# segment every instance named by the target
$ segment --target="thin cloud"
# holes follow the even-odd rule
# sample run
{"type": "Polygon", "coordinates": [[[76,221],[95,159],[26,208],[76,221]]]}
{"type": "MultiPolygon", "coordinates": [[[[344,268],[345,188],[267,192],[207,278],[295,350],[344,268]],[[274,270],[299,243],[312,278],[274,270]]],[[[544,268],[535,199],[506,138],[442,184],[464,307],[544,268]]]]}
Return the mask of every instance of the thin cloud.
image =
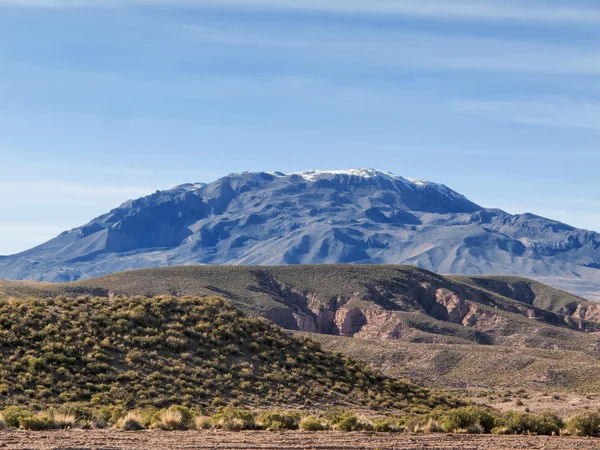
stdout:
{"type": "Polygon", "coordinates": [[[458,102],[450,106],[451,112],[467,113],[481,115],[494,119],[529,125],[556,126],[571,128],[578,128],[594,130],[600,130],[600,103],[587,101],[580,102],[562,99],[542,99],[535,100],[505,101],[501,100],[495,101],[488,100],[484,101],[468,101],[458,102]]]}
{"type": "Polygon", "coordinates": [[[235,0],[0,0],[0,5],[12,5],[62,8],[83,7],[98,7],[132,5],[158,5],[177,6],[255,8],[319,11],[337,13],[391,14],[408,16],[465,20],[492,20],[591,23],[600,22],[600,8],[564,2],[560,5],[537,1],[492,1],[471,0],[453,1],[431,0],[423,1],[403,0],[235,0]]]}

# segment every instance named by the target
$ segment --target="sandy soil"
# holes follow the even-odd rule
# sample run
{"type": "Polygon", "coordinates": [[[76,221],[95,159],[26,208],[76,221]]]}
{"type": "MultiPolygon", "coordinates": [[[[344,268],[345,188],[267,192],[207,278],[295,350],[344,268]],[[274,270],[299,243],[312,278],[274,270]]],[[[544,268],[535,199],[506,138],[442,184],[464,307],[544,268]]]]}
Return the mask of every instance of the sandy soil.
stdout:
{"type": "Polygon", "coordinates": [[[225,449],[251,450],[255,449],[326,450],[346,449],[359,450],[365,449],[398,450],[402,449],[421,450],[493,450],[538,449],[566,450],[577,449],[600,449],[600,439],[581,438],[472,435],[451,435],[437,434],[423,435],[359,433],[259,432],[230,433],[210,431],[168,432],[158,431],[124,432],[112,430],[31,432],[12,430],[0,432],[0,448],[13,449],[69,449],[120,450],[225,449]]]}

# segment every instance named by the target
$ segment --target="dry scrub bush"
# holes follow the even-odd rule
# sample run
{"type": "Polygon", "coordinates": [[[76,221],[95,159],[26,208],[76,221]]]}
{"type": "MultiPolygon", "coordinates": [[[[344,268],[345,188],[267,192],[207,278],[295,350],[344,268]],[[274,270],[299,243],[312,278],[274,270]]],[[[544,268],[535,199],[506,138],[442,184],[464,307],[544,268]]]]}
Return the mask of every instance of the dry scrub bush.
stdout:
{"type": "Polygon", "coordinates": [[[47,430],[53,428],[53,422],[51,417],[43,413],[39,413],[34,416],[30,416],[24,417],[19,420],[20,428],[31,431],[38,431],[47,430]]]}
{"type": "Polygon", "coordinates": [[[4,418],[3,414],[0,413],[0,430],[4,430],[8,428],[8,426],[5,421],[4,418]]]}
{"type": "Polygon", "coordinates": [[[340,408],[334,408],[325,415],[331,429],[338,431],[360,431],[366,429],[367,427],[366,423],[361,422],[357,415],[352,411],[347,411],[340,408]]]}
{"type": "Polygon", "coordinates": [[[325,427],[319,419],[315,417],[305,417],[300,421],[299,426],[300,430],[311,431],[321,431],[325,430],[325,427]]]}
{"type": "Polygon", "coordinates": [[[586,411],[571,418],[567,421],[566,428],[564,435],[593,436],[600,434],[600,415],[598,412],[586,411]]]}
{"type": "Polygon", "coordinates": [[[168,409],[161,414],[159,423],[155,424],[157,428],[164,430],[171,430],[169,431],[178,430],[184,428],[184,424],[183,417],[182,413],[176,409],[168,409]]]}
{"type": "Polygon", "coordinates": [[[196,430],[210,429],[212,426],[211,422],[209,417],[205,416],[197,416],[194,420],[194,425],[196,430]]]}
{"type": "Polygon", "coordinates": [[[462,407],[446,412],[439,420],[445,431],[449,432],[484,433],[489,433],[496,425],[496,419],[492,413],[486,408],[474,406],[462,407]]]}
{"type": "Polygon", "coordinates": [[[70,414],[59,413],[55,413],[52,418],[54,428],[59,429],[67,429],[72,428],[76,425],[77,421],[76,417],[74,415],[70,414]]]}
{"type": "Polygon", "coordinates": [[[557,435],[564,425],[562,420],[554,413],[550,411],[544,411],[539,414],[525,413],[512,411],[508,411],[498,418],[496,426],[491,432],[495,434],[524,434],[547,435],[557,435]]]}
{"type": "Polygon", "coordinates": [[[257,425],[261,428],[271,431],[288,430],[298,430],[301,417],[299,413],[291,412],[284,412],[274,411],[272,412],[265,412],[260,414],[257,419],[257,425]]]}
{"type": "Polygon", "coordinates": [[[116,424],[116,428],[123,430],[129,431],[133,431],[142,430],[145,428],[142,424],[142,419],[138,414],[133,412],[128,412],[125,416],[118,420],[116,424]]]}
{"type": "Polygon", "coordinates": [[[404,424],[401,420],[393,418],[383,418],[374,422],[373,427],[373,431],[378,432],[401,432],[405,430],[404,424]]]}
{"type": "Polygon", "coordinates": [[[210,420],[213,428],[226,430],[229,431],[237,431],[255,429],[255,422],[253,414],[243,409],[237,409],[230,407],[225,407],[218,413],[212,416],[210,420]]]}
{"type": "Polygon", "coordinates": [[[430,417],[428,421],[423,427],[422,429],[424,433],[437,433],[444,432],[444,428],[440,426],[437,421],[430,417]]]}
{"type": "Polygon", "coordinates": [[[18,428],[22,419],[33,416],[31,412],[21,407],[17,406],[8,406],[3,410],[3,414],[4,420],[8,427],[13,428],[18,428]]]}

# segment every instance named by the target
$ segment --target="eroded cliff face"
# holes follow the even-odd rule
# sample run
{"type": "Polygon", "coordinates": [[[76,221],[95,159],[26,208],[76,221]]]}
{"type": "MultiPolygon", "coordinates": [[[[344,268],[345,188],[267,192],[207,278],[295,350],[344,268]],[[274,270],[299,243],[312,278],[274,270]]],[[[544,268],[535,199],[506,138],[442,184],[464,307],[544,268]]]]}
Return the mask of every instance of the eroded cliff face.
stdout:
{"type": "Polygon", "coordinates": [[[600,304],[578,304],[576,310],[569,315],[574,318],[589,321],[596,322],[600,322],[600,304]]]}
{"type": "Polygon", "coordinates": [[[406,311],[399,305],[397,310],[390,310],[373,303],[371,298],[361,298],[358,294],[351,298],[322,299],[313,293],[303,293],[292,290],[286,290],[280,285],[277,290],[281,293],[287,292],[297,307],[296,312],[285,315],[282,309],[269,311],[265,316],[281,326],[302,331],[370,339],[388,340],[401,339],[415,331],[403,318],[404,313],[417,311],[423,313],[430,312],[432,316],[440,320],[491,332],[506,325],[506,319],[499,315],[481,308],[474,302],[446,289],[433,289],[429,286],[422,286],[420,292],[414,294],[410,300],[412,304],[412,311],[406,311]],[[358,300],[371,305],[367,307],[352,306],[358,300]]]}
{"type": "MultiPolygon", "coordinates": [[[[517,314],[528,321],[558,325],[577,330],[598,331],[589,321],[600,321],[600,305],[580,305],[568,314],[558,314],[506,299],[501,301],[466,288],[459,289],[451,285],[440,287],[428,282],[418,282],[407,285],[364,286],[365,290],[345,297],[323,298],[313,292],[305,292],[290,288],[275,279],[261,281],[263,287],[288,308],[270,310],[265,316],[282,327],[301,331],[377,340],[411,339],[411,334],[422,332],[432,334],[443,333],[435,323],[414,321],[415,315],[425,315],[432,319],[465,327],[472,337],[477,333],[486,341],[511,341],[508,335],[513,334],[509,313],[517,314]]],[[[455,327],[449,332],[457,332],[455,327]]],[[[525,334],[518,339],[526,339],[525,334]]]]}

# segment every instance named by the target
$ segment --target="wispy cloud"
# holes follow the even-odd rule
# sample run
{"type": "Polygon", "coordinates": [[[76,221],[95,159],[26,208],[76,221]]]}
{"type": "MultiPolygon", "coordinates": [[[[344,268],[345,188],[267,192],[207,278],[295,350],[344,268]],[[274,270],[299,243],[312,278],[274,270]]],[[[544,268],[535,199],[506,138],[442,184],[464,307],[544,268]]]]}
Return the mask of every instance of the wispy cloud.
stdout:
{"type": "Polygon", "coordinates": [[[246,47],[246,51],[268,51],[284,50],[296,60],[323,60],[321,65],[311,66],[313,71],[319,71],[319,67],[333,69],[358,62],[363,67],[376,67],[380,69],[409,68],[441,70],[481,71],[568,74],[600,74],[600,52],[594,42],[580,41],[569,43],[557,43],[543,38],[481,35],[450,33],[439,30],[432,32],[421,32],[407,31],[401,28],[356,28],[349,32],[348,28],[332,25],[325,27],[315,27],[301,23],[291,24],[286,28],[254,27],[215,27],[193,24],[183,24],[182,31],[186,40],[225,47],[246,47]]]}
{"type": "Polygon", "coordinates": [[[514,101],[493,100],[477,101],[464,101],[456,103],[450,106],[451,112],[457,112],[475,114],[480,117],[484,115],[490,118],[500,120],[530,125],[554,126],[600,130],[600,103],[588,101],[577,101],[569,99],[553,98],[535,99],[531,100],[525,99],[514,101]]]}
{"type": "Polygon", "coordinates": [[[402,0],[236,0],[0,0],[0,4],[51,7],[70,7],[134,5],[178,5],[204,7],[208,6],[250,8],[268,8],[319,11],[343,13],[390,14],[423,17],[461,19],[464,20],[494,20],[589,23],[600,23],[600,8],[574,2],[557,2],[502,0],[487,1],[479,0],[430,0],[424,1],[402,0]]]}

